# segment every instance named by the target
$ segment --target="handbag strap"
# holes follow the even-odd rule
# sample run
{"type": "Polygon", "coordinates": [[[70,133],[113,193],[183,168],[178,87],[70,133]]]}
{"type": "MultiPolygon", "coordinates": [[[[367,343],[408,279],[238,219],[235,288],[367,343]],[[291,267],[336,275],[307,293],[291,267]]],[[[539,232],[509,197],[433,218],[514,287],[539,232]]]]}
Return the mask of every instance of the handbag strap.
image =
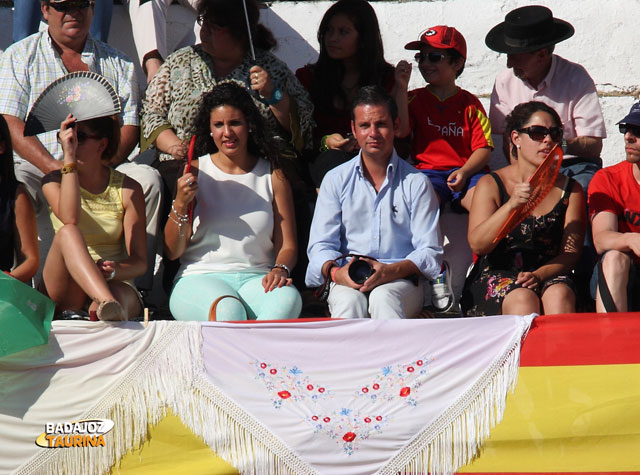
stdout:
{"type": "Polygon", "coordinates": [[[248,320],[248,314],[244,304],[241,299],[233,295],[222,295],[212,302],[210,309],[208,321],[217,321],[217,306],[223,299],[227,298],[231,298],[236,300],[240,302],[243,308],[248,320]]]}

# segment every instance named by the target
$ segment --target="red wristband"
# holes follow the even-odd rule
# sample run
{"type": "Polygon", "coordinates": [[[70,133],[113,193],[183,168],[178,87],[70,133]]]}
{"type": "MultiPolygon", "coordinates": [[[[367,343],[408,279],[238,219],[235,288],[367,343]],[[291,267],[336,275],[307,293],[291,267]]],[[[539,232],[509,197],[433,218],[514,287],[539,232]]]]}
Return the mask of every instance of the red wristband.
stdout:
{"type": "Polygon", "coordinates": [[[330,269],[330,273],[331,279],[334,283],[335,281],[335,275],[339,268],[339,266],[335,265],[330,269]]]}

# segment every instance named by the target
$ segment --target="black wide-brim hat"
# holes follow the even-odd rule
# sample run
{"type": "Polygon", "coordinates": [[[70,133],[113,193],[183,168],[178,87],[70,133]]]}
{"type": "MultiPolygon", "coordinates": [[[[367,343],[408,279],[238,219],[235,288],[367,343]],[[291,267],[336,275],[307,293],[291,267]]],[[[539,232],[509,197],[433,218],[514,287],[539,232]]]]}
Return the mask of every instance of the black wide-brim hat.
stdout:
{"type": "Polygon", "coordinates": [[[485,43],[490,49],[502,53],[512,54],[533,52],[558,43],[572,37],[575,31],[570,23],[553,17],[551,10],[543,6],[532,5],[514,9],[505,16],[505,21],[499,24],[490,30],[485,39],[485,43]]]}

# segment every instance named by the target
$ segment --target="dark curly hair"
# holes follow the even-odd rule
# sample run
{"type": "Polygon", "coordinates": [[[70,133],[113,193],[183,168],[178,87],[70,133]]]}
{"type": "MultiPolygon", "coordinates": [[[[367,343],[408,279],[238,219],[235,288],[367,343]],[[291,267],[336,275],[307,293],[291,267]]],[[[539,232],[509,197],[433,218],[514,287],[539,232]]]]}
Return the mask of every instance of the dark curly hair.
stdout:
{"type": "Polygon", "coordinates": [[[505,135],[504,137],[510,141],[510,152],[513,157],[517,159],[517,149],[511,140],[511,132],[515,130],[522,129],[524,126],[536,112],[546,112],[552,117],[556,127],[562,127],[562,122],[559,116],[555,110],[546,104],[538,101],[531,101],[526,103],[522,103],[516,106],[509,115],[505,118],[505,135]]]}
{"type": "Polygon", "coordinates": [[[312,66],[313,74],[311,93],[314,105],[317,109],[331,111],[336,97],[343,104],[345,109],[349,109],[349,103],[341,87],[345,72],[343,64],[340,60],[331,59],[327,51],[324,39],[330,23],[334,16],[341,14],[346,16],[353,24],[358,34],[358,48],[357,57],[359,78],[357,86],[376,85],[382,86],[385,77],[393,71],[393,66],[384,60],[384,50],[377,17],[373,7],[365,0],[339,0],[330,7],[323,16],[317,34],[320,50],[318,61],[312,66]]]}
{"type": "Polygon", "coordinates": [[[217,84],[210,92],[203,95],[202,101],[195,122],[195,133],[196,137],[194,153],[198,156],[214,153],[218,150],[210,134],[210,115],[212,110],[225,105],[234,107],[242,112],[249,126],[248,150],[252,155],[264,157],[270,161],[273,169],[282,169],[282,162],[277,147],[272,138],[268,133],[268,127],[246,88],[241,86],[234,82],[225,82],[217,84]]]}
{"type": "MultiPolygon", "coordinates": [[[[197,13],[199,18],[206,22],[210,22],[221,27],[227,27],[232,37],[247,47],[249,47],[249,37],[245,17],[243,2],[242,0],[200,0],[197,5],[197,13]]],[[[266,50],[270,50],[277,46],[277,42],[272,32],[259,22],[259,9],[257,0],[246,0],[247,14],[249,21],[254,47],[266,50]]]]}

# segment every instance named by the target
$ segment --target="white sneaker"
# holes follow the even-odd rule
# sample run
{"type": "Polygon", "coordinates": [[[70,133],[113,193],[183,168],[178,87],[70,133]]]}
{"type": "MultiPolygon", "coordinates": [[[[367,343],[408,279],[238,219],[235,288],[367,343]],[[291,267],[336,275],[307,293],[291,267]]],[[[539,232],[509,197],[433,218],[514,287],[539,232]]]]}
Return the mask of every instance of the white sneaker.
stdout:
{"type": "Polygon", "coordinates": [[[452,291],[451,283],[450,268],[447,261],[443,261],[443,267],[444,269],[440,275],[433,281],[431,281],[431,302],[433,307],[439,312],[448,312],[453,308],[454,302],[453,289],[452,291]]]}

